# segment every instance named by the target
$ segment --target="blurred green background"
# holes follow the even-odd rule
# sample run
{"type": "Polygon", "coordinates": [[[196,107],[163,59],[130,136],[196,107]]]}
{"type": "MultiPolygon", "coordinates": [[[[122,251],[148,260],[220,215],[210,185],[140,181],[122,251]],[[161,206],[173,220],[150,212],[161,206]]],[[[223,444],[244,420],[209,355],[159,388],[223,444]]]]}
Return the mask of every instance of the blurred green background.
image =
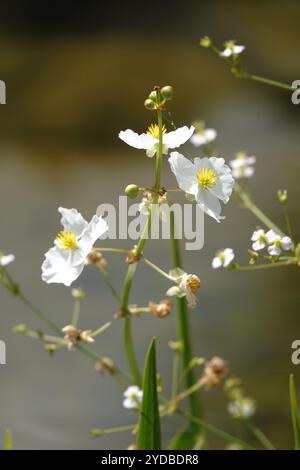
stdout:
{"type": "MultiPolygon", "coordinates": [[[[176,95],[171,107],[175,122],[179,125],[201,118],[219,131],[218,150],[228,161],[237,150],[245,150],[257,156],[256,174],[250,185],[258,204],[279,224],[283,224],[281,209],[276,201],[276,189],[287,188],[294,229],[299,236],[297,221],[299,209],[299,107],[292,104],[288,92],[233,78],[224,62],[210,52],[199,47],[199,38],[207,33],[219,44],[232,38],[247,46],[242,62],[249,71],[289,83],[300,78],[299,55],[299,28],[300,6],[299,1],[168,1],[134,2],[130,1],[40,2],[12,0],[1,6],[0,25],[0,78],[7,84],[7,104],[0,106],[0,213],[1,221],[0,246],[3,251],[16,253],[16,261],[10,270],[29,297],[62,326],[69,323],[72,306],[71,291],[63,286],[43,284],[40,277],[40,265],[59,228],[57,206],[76,207],[89,219],[101,202],[116,202],[126,183],[152,184],[153,161],[118,140],[118,131],[129,127],[141,132],[151,123],[151,114],[142,107],[145,97],[155,84],[173,84],[176,95]]],[[[220,225],[206,217],[204,249],[200,253],[186,252],[185,265],[188,271],[198,273],[203,281],[199,307],[191,313],[195,354],[202,356],[221,355],[229,361],[232,373],[243,378],[246,391],[258,401],[257,422],[279,448],[292,448],[292,439],[288,398],[288,374],[294,371],[300,387],[300,366],[293,366],[290,360],[292,340],[299,338],[299,274],[297,268],[245,273],[211,270],[211,260],[217,248],[231,246],[245,262],[251,234],[257,223],[252,215],[240,209],[233,199],[224,209],[226,220],[220,225]]],[[[133,440],[131,435],[118,434],[91,441],[88,432],[91,427],[111,427],[133,422],[131,414],[122,408],[121,392],[109,378],[99,378],[90,362],[79,354],[61,351],[50,358],[38,342],[14,335],[11,330],[14,324],[22,322],[33,328],[42,327],[22,305],[1,288],[0,338],[7,343],[7,366],[0,366],[0,437],[7,427],[12,428],[16,448],[27,449],[126,448],[133,440]]],[[[136,347],[141,365],[150,339],[155,334],[158,339],[159,369],[168,388],[171,371],[171,355],[167,346],[168,339],[176,339],[175,317],[164,319],[141,318],[134,321],[136,347]]],[[[86,269],[76,284],[88,292],[82,311],[81,324],[82,328],[93,328],[110,319],[117,307],[95,269],[86,269]]],[[[130,300],[143,304],[149,299],[160,300],[169,284],[146,267],[141,265],[130,300]]],[[[207,420],[232,432],[236,430],[226,411],[226,401],[220,388],[204,395],[207,420]]],[[[97,340],[95,350],[110,357],[125,368],[121,321],[97,340]]],[[[167,242],[155,241],[147,246],[148,256],[168,270],[171,264],[167,242]]],[[[108,257],[110,273],[120,289],[126,266],[116,254],[108,257]]],[[[174,419],[166,419],[163,426],[167,440],[178,426],[174,419]]],[[[163,177],[164,186],[174,187],[175,182],[166,162],[163,177]]],[[[185,154],[193,156],[201,153],[186,145],[185,154]]],[[[223,442],[210,438],[211,447],[222,448],[223,442]]],[[[128,247],[124,241],[117,244],[128,247]]]]}

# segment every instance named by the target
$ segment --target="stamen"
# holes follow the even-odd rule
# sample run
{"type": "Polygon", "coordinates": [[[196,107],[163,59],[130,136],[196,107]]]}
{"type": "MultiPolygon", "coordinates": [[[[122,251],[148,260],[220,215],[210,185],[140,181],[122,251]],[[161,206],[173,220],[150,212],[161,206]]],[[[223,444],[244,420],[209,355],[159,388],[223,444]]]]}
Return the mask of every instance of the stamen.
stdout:
{"type": "Polygon", "coordinates": [[[66,250],[73,250],[77,247],[77,243],[76,236],[75,232],[71,232],[68,230],[64,230],[66,231],[62,231],[57,235],[56,240],[58,243],[60,248],[66,250]]]}
{"type": "Polygon", "coordinates": [[[218,178],[214,170],[212,169],[207,168],[203,168],[197,172],[197,177],[198,183],[203,189],[207,189],[211,188],[216,185],[218,178]]]}

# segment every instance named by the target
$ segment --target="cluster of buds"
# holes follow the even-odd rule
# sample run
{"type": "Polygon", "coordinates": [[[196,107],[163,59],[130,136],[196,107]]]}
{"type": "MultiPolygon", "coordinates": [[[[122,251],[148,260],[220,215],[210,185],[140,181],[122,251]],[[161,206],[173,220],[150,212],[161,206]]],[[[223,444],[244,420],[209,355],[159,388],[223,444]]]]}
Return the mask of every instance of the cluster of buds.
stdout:
{"type": "Polygon", "coordinates": [[[62,330],[65,334],[64,339],[67,343],[68,347],[69,350],[73,350],[77,342],[80,342],[88,344],[94,342],[94,338],[91,335],[92,331],[90,330],[83,330],[75,328],[73,325],[66,325],[62,330]]]}
{"type": "Polygon", "coordinates": [[[245,396],[243,390],[241,386],[242,383],[240,379],[236,378],[230,378],[225,382],[225,386],[224,388],[229,400],[227,409],[233,418],[238,419],[247,419],[254,415],[256,410],[256,406],[255,402],[252,398],[245,396]]]}
{"type": "Polygon", "coordinates": [[[215,356],[209,361],[205,365],[203,373],[200,380],[203,385],[207,388],[211,388],[217,385],[222,381],[228,370],[228,366],[227,362],[223,359],[217,356],[215,356]]]}
{"type": "Polygon", "coordinates": [[[170,299],[164,299],[159,302],[160,303],[155,303],[151,301],[150,301],[148,305],[151,313],[155,316],[160,318],[164,318],[170,315],[171,314],[172,302],[170,299]]]}
{"type": "Polygon", "coordinates": [[[155,86],[144,103],[145,108],[149,110],[164,109],[164,108],[166,101],[172,100],[173,98],[173,87],[168,85],[163,87],[157,86],[155,86]]]}
{"type": "Polygon", "coordinates": [[[105,270],[107,266],[107,261],[101,253],[97,251],[93,250],[87,256],[85,262],[86,265],[94,265],[101,269],[105,270]]]}

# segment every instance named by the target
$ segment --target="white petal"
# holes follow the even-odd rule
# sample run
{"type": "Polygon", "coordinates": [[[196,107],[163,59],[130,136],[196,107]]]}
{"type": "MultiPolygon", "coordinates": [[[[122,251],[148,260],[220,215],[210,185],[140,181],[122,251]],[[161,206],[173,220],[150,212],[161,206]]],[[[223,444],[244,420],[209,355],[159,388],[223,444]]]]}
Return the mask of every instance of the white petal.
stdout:
{"type": "Polygon", "coordinates": [[[138,149],[147,149],[153,145],[158,140],[153,138],[150,134],[145,133],[141,134],[140,135],[130,129],[126,129],[128,130],[122,131],[119,134],[119,138],[126,143],[131,146],[138,149]]]}
{"type": "Polygon", "coordinates": [[[242,176],[247,177],[245,178],[249,178],[252,177],[255,172],[255,169],[256,168],[248,166],[250,167],[245,167],[242,173],[242,176]]]}
{"type": "Polygon", "coordinates": [[[58,211],[62,216],[61,219],[61,223],[65,230],[67,230],[71,232],[75,232],[76,236],[78,237],[82,234],[83,230],[87,227],[88,223],[87,222],[77,210],[73,208],[71,209],[67,209],[59,206],[58,211]]]}
{"type": "Polygon", "coordinates": [[[169,271],[169,276],[173,278],[175,281],[179,281],[183,275],[184,276],[187,273],[180,268],[174,268],[169,271]]]}
{"type": "Polygon", "coordinates": [[[12,254],[8,254],[10,255],[4,255],[0,257],[0,265],[2,266],[6,266],[11,263],[15,260],[15,256],[12,254]]]}
{"type": "Polygon", "coordinates": [[[287,251],[291,249],[293,244],[291,238],[287,236],[285,236],[281,239],[281,243],[282,249],[287,251]]]}
{"type": "Polygon", "coordinates": [[[198,133],[194,133],[191,138],[190,141],[194,146],[198,147],[207,143],[207,141],[205,135],[198,133]]]}
{"type": "Polygon", "coordinates": [[[273,243],[277,240],[280,240],[280,236],[273,231],[274,230],[270,230],[265,234],[266,240],[267,238],[268,243],[273,243]]]}
{"type": "Polygon", "coordinates": [[[224,57],[229,57],[231,56],[233,52],[231,48],[227,48],[222,52],[219,54],[224,57]]]}
{"type": "Polygon", "coordinates": [[[171,287],[167,290],[166,295],[171,296],[175,296],[180,297],[184,295],[184,293],[182,293],[181,288],[180,290],[178,286],[173,286],[171,287]]]}
{"type": "Polygon", "coordinates": [[[230,248],[226,248],[223,253],[225,258],[223,265],[225,267],[229,266],[230,264],[233,260],[235,256],[235,255],[232,249],[230,248]]]}
{"type": "Polygon", "coordinates": [[[132,398],[125,398],[123,401],[123,407],[127,409],[136,409],[138,406],[136,401],[131,399],[132,398]]]}
{"type": "Polygon", "coordinates": [[[231,196],[234,185],[234,180],[232,176],[230,168],[225,164],[223,158],[211,157],[209,160],[218,177],[217,185],[211,188],[211,192],[213,193],[226,204],[229,200],[230,196],[231,196]]]}
{"type": "Polygon", "coordinates": [[[271,245],[268,247],[268,251],[270,255],[279,256],[281,253],[281,248],[279,246],[275,245],[271,245]]]}
{"type": "Polygon", "coordinates": [[[263,249],[264,247],[265,249],[266,244],[262,241],[260,240],[255,241],[252,245],[252,249],[255,251],[259,251],[263,249]]]}
{"type": "Polygon", "coordinates": [[[172,149],[176,148],[188,141],[192,135],[195,129],[192,125],[189,129],[187,126],[182,126],[184,127],[179,128],[174,131],[167,133],[163,136],[163,143],[172,149]]]}
{"type": "Polygon", "coordinates": [[[220,215],[221,213],[221,207],[220,203],[218,199],[214,194],[207,190],[199,190],[197,195],[196,196],[196,200],[199,207],[206,213],[213,218],[218,222],[219,222],[226,217],[220,215]]]}
{"type": "Polygon", "coordinates": [[[265,233],[263,229],[259,229],[259,230],[253,232],[251,239],[253,241],[257,241],[261,236],[265,236],[265,233]]]}
{"type": "Polygon", "coordinates": [[[78,246],[87,254],[90,252],[96,240],[100,238],[102,235],[108,231],[108,227],[107,223],[102,216],[94,215],[91,221],[83,233],[79,242],[78,241],[78,246]]]}
{"type": "Polygon", "coordinates": [[[170,164],[172,172],[173,172],[177,180],[179,187],[184,191],[190,194],[195,194],[196,192],[197,186],[196,169],[193,163],[182,155],[177,152],[172,152],[170,157],[168,160],[170,164]]]}
{"type": "Polygon", "coordinates": [[[134,385],[130,386],[129,386],[125,391],[123,395],[127,398],[131,397],[132,395],[136,395],[140,392],[140,388],[138,386],[134,385]]]}
{"type": "Polygon", "coordinates": [[[239,54],[245,50],[245,46],[241,45],[236,45],[233,47],[233,51],[235,54],[239,54]]]}
{"type": "Polygon", "coordinates": [[[213,258],[212,265],[213,268],[216,269],[222,266],[222,262],[220,257],[218,256],[217,256],[213,258]]]}
{"type": "Polygon", "coordinates": [[[155,154],[157,150],[157,143],[153,144],[155,145],[151,145],[148,149],[147,147],[146,153],[147,157],[152,158],[155,154]]]}
{"type": "Polygon", "coordinates": [[[84,267],[83,262],[75,267],[72,264],[72,251],[66,250],[61,250],[55,246],[48,251],[45,256],[45,259],[42,265],[42,280],[48,283],[61,283],[67,286],[71,285],[73,281],[77,279],[81,273],[84,267]]]}

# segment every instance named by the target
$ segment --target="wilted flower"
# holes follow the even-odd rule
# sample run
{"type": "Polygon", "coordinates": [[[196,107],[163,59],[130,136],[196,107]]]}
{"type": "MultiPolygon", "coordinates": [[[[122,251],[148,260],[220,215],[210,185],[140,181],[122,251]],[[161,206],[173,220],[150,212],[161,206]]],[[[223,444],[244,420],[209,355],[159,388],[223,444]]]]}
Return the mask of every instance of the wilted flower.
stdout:
{"type": "Polygon", "coordinates": [[[225,48],[220,54],[221,56],[229,58],[227,57],[229,57],[238,55],[244,51],[245,47],[246,46],[241,45],[237,45],[235,41],[228,41],[224,44],[225,48]]]}
{"type": "Polygon", "coordinates": [[[45,255],[45,259],[42,265],[42,279],[48,283],[62,283],[67,286],[71,285],[73,281],[77,279],[81,273],[85,265],[87,257],[92,250],[95,241],[103,235],[108,230],[108,226],[105,220],[100,216],[94,215],[89,224],[76,209],[67,209],[60,207],[58,210],[62,216],[61,220],[64,230],[59,233],[54,242],[55,246],[48,251],[45,255]]]}
{"type": "Polygon", "coordinates": [[[176,296],[180,298],[186,296],[189,308],[195,308],[198,302],[198,300],[195,294],[201,286],[201,282],[198,276],[191,274],[186,274],[183,270],[179,268],[175,268],[169,272],[169,276],[178,284],[169,288],[166,294],[169,296],[176,296]]]}
{"type": "Polygon", "coordinates": [[[177,152],[172,152],[169,161],[171,169],[174,174],[181,189],[189,195],[194,196],[199,208],[219,222],[225,218],[221,216],[221,205],[219,200],[226,204],[231,196],[234,183],[230,168],[225,163],[224,159],[215,157],[207,158],[195,158],[193,162],[177,152]]]}
{"type": "MultiPolygon", "coordinates": [[[[158,147],[159,137],[159,128],[157,124],[152,124],[148,129],[148,131],[139,135],[130,129],[128,129],[119,133],[119,138],[132,147],[139,149],[146,149],[146,155],[151,158],[155,155],[158,147]]],[[[163,125],[163,154],[168,154],[169,149],[173,149],[177,148],[189,140],[194,131],[194,126],[189,127],[184,126],[168,133],[163,125]]]]}
{"type": "Polygon", "coordinates": [[[215,129],[209,128],[205,128],[204,122],[200,122],[198,123],[194,123],[195,131],[193,135],[191,136],[190,141],[195,147],[199,147],[200,146],[205,145],[214,140],[217,136],[217,132],[215,129]]]}
{"type": "Polygon", "coordinates": [[[90,330],[85,330],[83,331],[74,327],[73,325],[66,325],[62,330],[65,334],[64,339],[67,341],[69,349],[73,349],[74,345],[78,342],[82,342],[87,344],[92,343],[96,340],[91,336],[92,331],[90,330]]]}
{"type": "Polygon", "coordinates": [[[269,243],[271,243],[269,247],[268,248],[268,253],[271,255],[275,256],[279,256],[280,255],[282,251],[288,251],[292,249],[293,243],[290,237],[286,236],[282,237],[274,233],[273,237],[269,237],[269,243]]]}
{"type": "Polygon", "coordinates": [[[232,174],[235,179],[244,178],[248,178],[254,175],[255,169],[253,165],[254,165],[256,161],[256,157],[254,156],[249,156],[244,152],[238,152],[236,155],[235,159],[229,161],[229,163],[232,169],[232,174]]]}
{"type": "Polygon", "coordinates": [[[263,229],[259,229],[259,230],[254,231],[252,236],[251,239],[254,243],[252,244],[252,248],[254,251],[258,251],[263,249],[264,248],[269,244],[273,242],[272,241],[276,235],[274,231],[270,229],[266,234],[263,229]]]}
{"type": "Polygon", "coordinates": [[[235,256],[233,249],[229,248],[225,249],[217,252],[212,262],[212,266],[214,269],[222,267],[228,267],[229,265],[233,260],[235,256]]]}
{"type": "Polygon", "coordinates": [[[254,415],[256,411],[256,407],[255,402],[252,398],[244,397],[238,400],[230,401],[228,404],[228,411],[233,417],[237,419],[240,418],[244,419],[249,418],[254,415]]]}
{"type": "Polygon", "coordinates": [[[150,311],[153,315],[158,317],[160,318],[164,318],[170,315],[171,314],[172,302],[170,299],[164,299],[159,302],[160,303],[149,302],[149,307],[150,311]]]}
{"type": "Polygon", "coordinates": [[[202,383],[206,385],[209,388],[218,384],[219,384],[224,377],[228,370],[228,366],[226,361],[221,358],[216,356],[211,359],[205,366],[201,379],[202,383]]]}
{"type": "MultiPolygon", "coordinates": [[[[149,215],[150,210],[154,200],[153,197],[154,197],[152,192],[150,191],[145,191],[144,195],[143,196],[142,201],[139,205],[139,209],[140,213],[145,215],[149,215]]],[[[167,202],[167,194],[166,192],[162,194],[159,194],[157,200],[154,204],[157,204],[159,208],[159,216],[165,223],[167,220],[167,214],[165,210],[166,206],[163,205],[168,203],[167,202]]]]}
{"type": "Polygon", "coordinates": [[[11,263],[15,260],[15,256],[12,254],[8,254],[10,255],[0,255],[0,266],[6,266],[11,263]]]}
{"type": "Polygon", "coordinates": [[[135,386],[129,386],[124,393],[124,397],[123,404],[124,408],[131,409],[137,409],[139,406],[142,400],[143,394],[142,390],[137,386],[133,385],[135,386]]]}

